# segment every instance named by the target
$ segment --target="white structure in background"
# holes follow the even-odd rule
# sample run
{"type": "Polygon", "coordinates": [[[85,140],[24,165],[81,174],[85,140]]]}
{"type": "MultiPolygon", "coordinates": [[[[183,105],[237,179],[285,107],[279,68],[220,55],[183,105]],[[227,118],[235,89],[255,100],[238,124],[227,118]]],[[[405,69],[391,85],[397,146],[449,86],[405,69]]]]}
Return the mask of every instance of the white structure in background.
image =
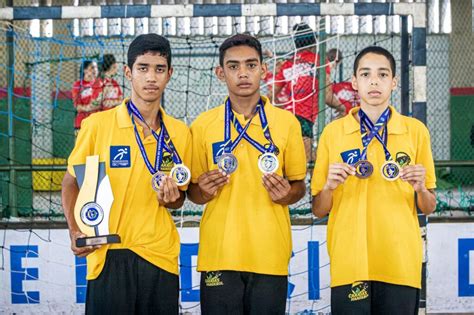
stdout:
{"type": "MultiPolygon", "coordinates": [[[[74,36],[93,36],[136,35],[151,32],[168,35],[227,35],[238,32],[248,32],[261,35],[288,34],[291,30],[293,25],[302,21],[307,22],[314,30],[319,22],[320,17],[302,17],[296,16],[288,17],[284,16],[278,17],[259,16],[255,17],[211,17],[149,18],[79,19],[74,19],[74,36]]],[[[353,16],[334,16],[332,17],[324,17],[327,32],[331,34],[372,34],[399,33],[401,25],[398,16],[365,16],[361,17],[353,16]]],[[[451,33],[451,0],[427,0],[428,16],[428,33],[451,33]]],[[[304,3],[327,2],[316,0],[166,0],[127,0],[127,5],[140,4],[237,4],[244,3],[248,4],[261,3],[304,3]]],[[[356,2],[371,3],[380,3],[391,2],[387,0],[329,0],[328,2],[337,3],[352,3],[356,2]]],[[[30,26],[30,32],[32,36],[39,37],[39,20],[32,20],[30,26]]],[[[116,5],[125,4],[118,0],[99,0],[96,5],[116,5]]],[[[73,5],[92,5],[92,0],[75,0],[73,5]]],[[[52,23],[48,24],[51,29],[42,36],[53,37],[52,23]]],[[[412,2],[415,0],[395,0],[392,2],[412,2]]],[[[409,16],[409,33],[412,29],[412,20],[409,16]]]]}

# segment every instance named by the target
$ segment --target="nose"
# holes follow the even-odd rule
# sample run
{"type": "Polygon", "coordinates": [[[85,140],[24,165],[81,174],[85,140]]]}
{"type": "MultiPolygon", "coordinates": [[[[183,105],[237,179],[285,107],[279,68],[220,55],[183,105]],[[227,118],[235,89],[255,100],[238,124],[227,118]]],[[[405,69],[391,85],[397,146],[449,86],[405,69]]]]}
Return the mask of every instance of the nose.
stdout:
{"type": "Polygon", "coordinates": [[[378,85],[378,77],[376,76],[371,76],[370,79],[370,85],[374,86],[378,85]]]}
{"type": "Polygon", "coordinates": [[[248,78],[248,73],[246,69],[244,68],[246,67],[241,67],[238,73],[238,77],[241,78],[248,78]]]}
{"type": "Polygon", "coordinates": [[[156,82],[156,75],[155,71],[148,71],[145,77],[146,81],[149,82],[156,82]]]}

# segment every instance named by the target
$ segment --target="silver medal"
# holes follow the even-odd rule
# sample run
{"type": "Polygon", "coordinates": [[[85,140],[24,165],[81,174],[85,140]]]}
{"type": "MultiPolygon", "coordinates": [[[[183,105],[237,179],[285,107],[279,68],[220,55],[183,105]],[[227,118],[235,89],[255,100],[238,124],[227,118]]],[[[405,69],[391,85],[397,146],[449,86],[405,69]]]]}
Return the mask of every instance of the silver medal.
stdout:
{"type": "Polygon", "coordinates": [[[217,165],[219,169],[227,174],[230,174],[236,171],[238,165],[238,161],[236,157],[231,153],[225,153],[218,157],[217,165]]]}
{"type": "Polygon", "coordinates": [[[176,182],[177,186],[183,186],[189,183],[189,182],[191,178],[191,173],[188,167],[187,167],[183,164],[177,164],[171,169],[170,173],[170,177],[176,182]]]}
{"type": "Polygon", "coordinates": [[[279,161],[277,157],[274,153],[273,153],[268,152],[261,155],[258,160],[258,166],[261,172],[265,174],[268,173],[273,173],[277,171],[279,167],[279,161]]]}

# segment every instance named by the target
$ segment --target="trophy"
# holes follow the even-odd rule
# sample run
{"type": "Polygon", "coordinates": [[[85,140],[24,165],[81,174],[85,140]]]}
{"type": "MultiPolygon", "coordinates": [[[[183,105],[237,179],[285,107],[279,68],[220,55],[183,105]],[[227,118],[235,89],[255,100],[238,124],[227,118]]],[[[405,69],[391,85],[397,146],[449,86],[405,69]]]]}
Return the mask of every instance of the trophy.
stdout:
{"type": "Polygon", "coordinates": [[[75,245],[79,247],[117,243],[121,242],[120,236],[116,234],[109,234],[109,220],[111,207],[114,199],[109,178],[105,173],[105,162],[99,163],[99,155],[86,157],[86,165],[75,165],[74,168],[78,185],[80,189],[74,208],[74,214],[75,220],[80,230],[88,237],[78,238],[75,245]]]}

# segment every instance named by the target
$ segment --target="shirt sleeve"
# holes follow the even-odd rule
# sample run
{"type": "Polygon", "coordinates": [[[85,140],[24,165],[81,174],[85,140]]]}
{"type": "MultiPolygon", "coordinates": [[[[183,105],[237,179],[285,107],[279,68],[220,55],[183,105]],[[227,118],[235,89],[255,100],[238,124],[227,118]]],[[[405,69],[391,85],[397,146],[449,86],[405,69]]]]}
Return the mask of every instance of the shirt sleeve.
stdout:
{"type": "Polygon", "coordinates": [[[427,189],[432,189],[436,188],[436,180],[434,163],[432,154],[430,136],[429,132],[425,125],[423,125],[422,130],[420,134],[419,143],[417,150],[415,163],[420,164],[424,166],[426,171],[425,184],[427,189]]]}
{"type": "Polygon", "coordinates": [[[77,177],[74,171],[74,166],[84,164],[86,163],[86,157],[94,154],[94,149],[96,138],[96,131],[93,125],[87,119],[82,121],[80,130],[77,136],[75,145],[71,153],[68,158],[68,166],[67,170],[73,177],[77,177]]]}
{"type": "Polygon", "coordinates": [[[192,180],[191,178],[192,183],[197,183],[199,176],[208,171],[207,154],[206,147],[205,147],[203,131],[201,126],[195,122],[191,125],[192,143],[192,164],[191,162],[192,170],[192,180]]]}
{"type": "Polygon", "coordinates": [[[291,116],[291,123],[289,131],[288,140],[284,155],[284,174],[286,178],[290,181],[300,180],[304,180],[306,176],[306,158],[303,140],[300,125],[296,118],[293,116],[291,116]]]}
{"type": "Polygon", "coordinates": [[[323,188],[326,182],[328,173],[329,159],[329,149],[328,144],[326,138],[328,137],[326,128],[321,135],[317,151],[317,158],[315,164],[311,181],[311,192],[312,196],[316,196],[323,188]]]}

